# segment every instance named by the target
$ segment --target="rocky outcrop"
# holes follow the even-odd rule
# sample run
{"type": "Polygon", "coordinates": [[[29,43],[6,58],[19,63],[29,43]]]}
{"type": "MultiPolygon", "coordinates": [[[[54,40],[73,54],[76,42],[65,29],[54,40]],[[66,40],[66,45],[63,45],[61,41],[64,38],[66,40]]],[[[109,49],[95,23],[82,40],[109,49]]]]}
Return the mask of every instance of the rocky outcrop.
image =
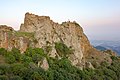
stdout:
{"type": "MultiPolygon", "coordinates": [[[[0,47],[2,47],[10,50],[15,47],[16,48],[20,49],[21,52],[23,52],[29,47],[43,48],[43,49],[47,51],[48,54],[47,55],[54,58],[57,57],[59,58],[57,59],[61,59],[61,57],[58,53],[55,47],[55,43],[63,43],[69,48],[72,50],[72,54],[69,54],[68,57],[69,61],[70,60],[73,65],[80,67],[85,67],[88,60],[89,64],[88,66],[90,67],[92,66],[91,62],[92,62],[90,58],[94,58],[94,57],[98,58],[95,60],[100,62],[104,61],[103,56],[102,58],[103,54],[102,52],[98,51],[91,46],[89,41],[85,34],[84,33],[82,27],[77,23],[75,21],[73,22],[67,21],[69,22],[64,22],[61,24],[56,23],[51,20],[50,17],[46,16],[40,16],[28,13],[26,13],[25,16],[24,22],[25,23],[21,24],[20,29],[19,31],[15,31],[10,27],[4,26],[6,25],[1,25],[0,28],[0,47]],[[49,47],[50,49],[49,51],[45,49],[49,47]],[[97,56],[98,56],[100,57],[96,57],[97,56]]],[[[43,67],[46,71],[49,67],[49,66],[46,59],[44,59],[42,64],[41,67],[43,67]]],[[[106,59],[104,60],[109,60],[109,57],[108,59],[105,52],[106,55],[104,55],[105,57],[106,59]]]]}
{"type": "Polygon", "coordinates": [[[64,22],[61,24],[56,23],[49,19],[51,18],[47,16],[40,16],[28,13],[25,14],[24,24],[21,25],[20,30],[22,32],[33,32],[35,39],[39,42],[34,46],[37,47],[43,48],[47,45],[52,46],[52,50],[49,52],[49,56],[54,57],[56,57],[58,55],[55,48],[55,42],[61,42],[65,44],[70,48],[72,48],[72,50],[74,50],[73,54],[69,55],[69,58],[73,64],[74,65],[76,65],[83,66],[83,65],[85,62],[85,57],[89,54],[88,51],[92,49],[92,46],[90,44],[88,39],[84,33],[82,27],[77,23],[75,21],[73,22],[67,21],[69,22],[64,22]]]}
{"type": "Polygon", "coordinates": [[[48,70],[49,66],[48,62],[46,58],[44,58],[41,65],[41,68],[45,69],[43,70],[48,70]]]}
{"type": "Polygon", "coordinates": [[[30,38],[28,38],[24,35],[25,34],[20,32],[14,31],[15,30],[11,27],[9,27],[5,25],[0,25],[0,47],[10,50],[13,48],[18,48],[23,54],[24,50],[25,52],[26,50],[30,44],[30,38]]]}
{"type": "Polygon", "coordinates": [[[7,25],[1,25],[0,28],[0,47],[7,48],[8,48],[8,34],[6,34],[10,31],[12,31],[14,30],[10,27],[5,26],[7,25]]]}

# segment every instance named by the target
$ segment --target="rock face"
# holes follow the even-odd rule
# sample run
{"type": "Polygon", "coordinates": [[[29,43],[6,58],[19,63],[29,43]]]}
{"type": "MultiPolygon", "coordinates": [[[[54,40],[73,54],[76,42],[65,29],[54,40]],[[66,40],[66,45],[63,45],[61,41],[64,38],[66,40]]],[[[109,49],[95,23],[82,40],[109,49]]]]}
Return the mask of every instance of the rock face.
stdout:
{"type": "MultiPolygon", "coordinates": [[[[71,21],[65,22],[64,22],[61,24],[56,23],[49,19],[51,18],[47,16],[40,16],[28,13],[26,13],[25,16],[24,22],[25,23],[21,24],[20,29],[19,31],[14,31],[11,27],[3,26],[5,25],[0,26],[0,47],[2,47],[10,50],[14,47],[20,49],[21,52],[24,52],[27,48],[28,47],[34,47],[41,48],[45,49],[47,45],[51,47],[51,49],[48,53],[49,56],[55,58],[56,56],[60,58],[61,58],[57,52],[55,48],[55,43],[58,42],[64,43],[67,47],[72,49],[73,50],[73,54],[70,54],[68,57],[70,61],[71,61],[73,65],[80,67],[84,67],[88,59],[89,63],[90,64],[91,64],[89,60],[90,57],[93,57],[97,55],[97,56],[102,55],[102,52],[100,52],[95,49],[91,46],[89,41],[85,34],[84,33],[82,28],[78,23],[74,22],[69,22],[71,21]]],[[[44,60],[42,65],[40,66],[45,67],[45,70],[50,67],[48,65],[46,66],[47,61],[45,60],[44,60]]],[[[98,61],[100,58],[102,62],[103,61],[101,57],[98,57],[98,61]]]]}
{"type": "Polygon", "coordinates": [[[49,67],[49,65],[46,58],[44,58],[42,62],[41,67],[42,68],[45,70],[47,70],[49,67]]]}
{"type": "Polygon", "coordinates": [[[53,57],[57,56],[57,53],[55,49],[55,42],[61,42],[65,44],[69,47],[73,49],[74,50],[74,54],[71,54],[69,57],[69,58],[73,64],[74,65],[79,65],[84,62],[84,57],[88,55],[88,51],[92,48],[87,37],[86,36],[83,32],[83,29],[75,22],[64,22],[61,24],[56,23],[49,19],[51,18],[47,16],[40,16],[28,13],[25,14],[24,24],[21,25],[20,30],[22,32],[33,32],[35,39],[39,42],[34,46],[36,47],[40,47],[44,48],[47,45],[52,46],[52,50],[49,53],[50,56],[53,57]]]}
{"type": "Polygon", "coordinates": [[[29,46],[30,38],[27,38],[24,34],[24,33],[14,31],[12,27],[9,27],[5,25],[0,25],[0,47],[10,50],[13,48],[16,48],[20,49],[21,52],[24,52],[27,48],[29,46]]]}
{"type": "Polygon", "coordinates": [[[6,32],[12,31],[14,30],[10,27],[5,26],[7,25],[1,25],[0,28],[0,47],[7,48],[8,48],[9,43],[8,42],[8,33],[6,32]]]}

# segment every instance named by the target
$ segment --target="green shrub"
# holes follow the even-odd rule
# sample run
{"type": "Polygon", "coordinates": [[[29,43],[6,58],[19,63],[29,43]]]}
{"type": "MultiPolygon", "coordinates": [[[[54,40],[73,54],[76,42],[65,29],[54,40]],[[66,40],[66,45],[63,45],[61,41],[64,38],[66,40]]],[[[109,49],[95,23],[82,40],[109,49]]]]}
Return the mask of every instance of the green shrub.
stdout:
{"type": "Polygon", "coordinates": [[[31,57],[35,54],[39,54],[43,56],[45,56],[44,50],[41,48],[33,48],[29,47],[29,49],[28,47],[25,53],[25,55],[29,56],[30,57],[31,57]]]}
{"type": "Polygon", "coordinates": [[[19,76],[13,76],[9,79],[12,80],[24,80],[19,76]]]}
{"type": "Polygon", "coordinates": [[[111,58],[113,61],[119,59],[115,56],[111,56],[111,58]]]}
{"type": "Polygon", "coordinates": [[[70,50],[64,43],[58,42],[60,43],[55,43],[55,48],[57,52],[59,55],[60,56],[65,57],[69,56],[68,55],[73,53],[72,50],[70,50]]]}
{"type": "Polygon", "coordinates": [[[33,62],[37,64],[39,60],[40,61],[43,60],[43,56],[42,56],[39,54],[34,54],[32,57],[33,62]]]}
{"type": "Polygon", "coordinates": [[[10,65],[8,64],[0,64],[0,75],[5,75],[10,73],[8,72],[12,71],[10,69],[10,65]]]}
{"type": "Polygon", "coordinates": [[[0,48],[0,55],[5,55],[7,52],[7,50],[3,48],[0,48]]]}
{"type": "Polygon", "coordinates": [[[22,63],[26,66],[28,66],[30,62],[33,62],[32,57],[27,56],[25,55],[21,55],[21,59],[20,57],[21,64],[22,63]]]}
{"type": "Polygon", "coordinates": [[[22,37],[34,38],[34,33],[27,32],[23,32],[17,31],[15,32],[15,36],[22,37]]]}
{"type": "MultiPolygon", "coordinates": [[[[12,51],[7,51],[4,49],[0,49],[0,50],[4,56],[0,56],[3,57],[4,57],[6,61],[6,63],[2,64],[0,64],[0,80],[119,80],[120,78],[120,61],[119,57],[110,56],[113,60],[111,64],[107,64],[107,62],[102,62],[100,66],[99,64],[99,67],[95,67],[95,69],[85,68],[82,69],[84,70],[81,70],[78,68],[72,65],[70,61],[68,60],[67,55],[71,54],[72,53],[71,49],[68,48],[65,44],[61,43],[57,43],[56,42],[55,47],[59,55],[63,56],[62,57],[61,59],[56,58],[52,58],[46,55],[43,49],[41,48],[28,48],[25,54],[21,54],[19,50],[14,48],[13,47],[12,51]],[[48,61],[49,67],[50,68],[46,71],[40,67],[38,67],[36,63],[39,61],[40,61],[45,57],[46,57],[48,61]]],[[[97,65],[95,62],[94,65],[97,65]]]]}
{"type": "Polygon", "coordinates": [[[32,72],[34,73],[30,76],[32,76],[32,80],[44,80],[38,72],[32,72]]]}
{"type": "Polygon", "coordinates": [[[19,63],[21,55],[20,50],[16,48],[12,48],[11,52],[14,57],[15,57],[16,61],[18,61],[19,63]]]}
{"type": "Polygon", "coordinates": [[[19,63],[15,63],[11,65],[11,71],[14,75],[18,75],[22,72],[22,68],[24,68],[24,65],[19,63]]]}
{"type": "Polygon", "coordinates": [[[52,46],[47,46],[46,45],[45,50],[48,54],[51,50],[52,52],[52,46]]]}
{"type": "Polygon", "coordinates": [[[16,62],[16,60],[14,56],[10,53],[9,52],[6,56],[6,58],[5,58],[7,63],[11,64],[16,62]]]}
{"type": "Polygon", "coordinates": [[[9,80],[9,78],[5,75],[0,75],[0,80],[9,80]]]}

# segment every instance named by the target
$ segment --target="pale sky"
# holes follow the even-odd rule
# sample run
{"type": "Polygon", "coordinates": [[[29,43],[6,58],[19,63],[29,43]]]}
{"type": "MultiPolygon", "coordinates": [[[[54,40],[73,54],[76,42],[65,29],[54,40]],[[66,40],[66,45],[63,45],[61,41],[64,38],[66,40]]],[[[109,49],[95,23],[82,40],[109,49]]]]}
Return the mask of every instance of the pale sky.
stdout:
{"type": "Polygon", "coordinates": [[[20,26],[21,22],[22,24],[24,20],[24,14],[27,12],[33,13],[42,16],[40,15],[50,16],[53,21],[61,23],[62,22],[70,20],[71,21],[75,21],[79,23],[83,28],[85,33],[91,41],[92,40],[120,40],[120,0],[0,0],[0,25],[7,24],[5,25],[12,26],[14,29],[18,30],[20,26]]]}

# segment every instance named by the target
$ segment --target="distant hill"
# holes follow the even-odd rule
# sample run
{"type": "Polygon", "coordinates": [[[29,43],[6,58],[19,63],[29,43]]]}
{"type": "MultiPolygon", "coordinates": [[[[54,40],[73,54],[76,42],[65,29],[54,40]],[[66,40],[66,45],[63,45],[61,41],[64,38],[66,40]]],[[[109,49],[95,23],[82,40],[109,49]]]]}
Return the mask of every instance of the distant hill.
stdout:
{"type": "Polygon", "coordinates": [[[104,48],[113,50],[114,51],[119,54],[117,55],[120,55],[120,41],[111,41],[97,40],[92,40],[91,43],[94,47],[95,46],[96,49],[100,50],[104,48]]]}
{"type": "Polygon", "coordinates": [[[107,48],[100,46],[96,46],[95,48],[102,51],[107,50],[107,48]]]}

